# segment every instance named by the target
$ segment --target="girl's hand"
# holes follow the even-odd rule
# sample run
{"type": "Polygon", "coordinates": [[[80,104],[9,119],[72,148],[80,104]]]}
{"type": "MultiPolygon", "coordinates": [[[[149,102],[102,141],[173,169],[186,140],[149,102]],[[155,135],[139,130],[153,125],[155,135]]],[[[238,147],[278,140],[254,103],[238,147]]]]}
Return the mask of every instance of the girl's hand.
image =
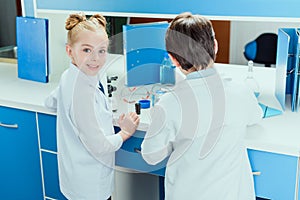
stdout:
{"type": "Polygon", "coordinates": [[[121,131],[119,132],[123,139],[123,141],[124,141],[131,137],[135,132],[137,127],[138,127],[140,119],[138,115],[134,112],[131,112],[126,114],[122,114],[119,118],[118,122],[119,126],[121,129],[121,131]]]}

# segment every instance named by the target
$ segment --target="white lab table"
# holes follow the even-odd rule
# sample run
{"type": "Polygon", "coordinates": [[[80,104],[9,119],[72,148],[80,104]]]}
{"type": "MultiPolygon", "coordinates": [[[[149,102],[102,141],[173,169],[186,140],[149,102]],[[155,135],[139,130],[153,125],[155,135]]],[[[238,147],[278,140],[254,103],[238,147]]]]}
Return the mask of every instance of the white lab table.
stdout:
{"type": "Polygon", "coordinates": [[[59,81],[59,77],[55,77],[48,83],[41,83],[17,78],[17,64],[4,63],[0,63],[0,105],[15,108],[31,111],[51,114],[55,114],[44,107],[44,100],[47,95],[56,87],[59,81]]]}
{"type": "MultiPolygon", "coordinates": [[[[287,107],[284,113],[280,115],[264,119],[258,124],[249,128],[245,141],[248,148],[296,156],[299,156],[300,146],[300,114],[296,112],[291,112],[288,102],[287,107]]],[[[44,107],[44,101],[46,97],[58,84],[60,76],[52,77],[49,83],[41,83],[17,78],[17,64],[0,63],[0,105],[9,107],[55,115],[56,114],[44,107]]],[[[275,69],[273,68],[256,67],[254,70],[255,76],[260,84],[261,94],[259,97],[259,101],[276,106],[274,94],[275,78],[275,69]]],[[[220,64],[215,64],[218,70],[222,76],[230,77],[239,81],[243,81],[247,73],[247,66],[220,64]]],[[[147,120],[141,120],[140,130],[145,131],[147,128],[147,120]]]]}
{"type": "MultiPolygon", "coordinates": [[[[246,145],[248,148],[265,151],[290,155],[299,157],[300,147],[300,113],[291,111],[290,100],[289,95],[286,100],[286,108],[283,114],[263,119],[260,123],[249,128],[245,139],[246,145]]],[[[279,102],[276,101],[275,94],[275,84],[276,68],[255,67],[254,70],[254,75],[256,79],[259,83],[261,95],[258,98],[259,102],[261,102],[272,107],[276,108],[280,108],[279,102]]],[[[239,81],[243,81],[247,74],[247,66],[231,65],[222,64],[218,64],[218,70],[222,76],[222,74],[226,76],[231,77],[239,81]]]]}
{"type": "MultiPolygon", "coordinates": [[[[279,180],[283,180],[287,176],[283,173],[287,171],[292,174],[293,179],[286,181],[282,181],[282,184],[287,186],[293,193],[295,186],[295,180],[298,181],[297,165],[294,162],[288,166],[287,170],[281,169],[278,163],[282,163],[281,160],[292,155],[292,160],[298,160],[299,156],[300,142],[300,114],[296,112],[291,112],[288,101],[287,108],[283,114],[263,119],[260,123],[249,128],[245,138],[246,148],[259,151],[254,154],[263,156],[258,159],[264,164],[265,158],[263,152],[271,152],[271,163],[275,160],[272,166],[279,170],[283,170],[280,177],[272,174],[273,179],[265,179],[263,175],[260,180],[256,180],[258,184],[268,185],[279,180]]],[[[44,107],[44,100],[58,84],[60,76],[50,76],[50,83],[40,83],[17,78],[17,64],[0,63],[0,106],[2,106],[14,108],[52,115],[57,114],[44,107]]],[[[260,86],[260,92],[259,101],[276,109],[279,105],[274,96],[275,78],[275,68],[255,67],[254,74],[260,86]]],[[[220,64],[215,64],[221,75],[239,81],[243,81],[247,74],[247,66],[220,64]]],[[[125,180],[127,185],[134,176],[130,176],[131,178],[123,178],[130,175],[126,172],[133,172],[131,168],[127,168],[121,165],[117,171],[117,183],[122,184],[125,180]]],[[[154,196],[158,193],[153,193],[158,183],[156,178],[149,173],[145,184],[147,185],[146,189],[151,192],[154,196]]],[[[118,103],[118,113],[114,113],[115,119],[121,111],[128,111],[133,109],[132,104],[128,107],[121,99],[118,103]]],[[[145,118],[142,113],[141,122],[138,128],[139,131],[146,131],[149,123],[149,118],[145,118]]],[[[131,195],[126,193],[132,189],[122,187],[117,187],[117,193],[122,194],[121,200],[125,198],[123,194],[127,194],[128,199],[133,199],[131,195]]],[[[138,155],[129,152],[130,155],[137,159],[131,165],[137,165],[137,162],[143,162],[142,158],[138,155]]],[[[56,152],[41,149],[42,154],[48,154],[48,156],[56,157],[56,152]]],[[[269,190],[258,186],[257,195],[263,195],[269,190]]],[[[141,188],[134,193],[136,198],[139,191],[143,195],[145,188],[141,188]]],[[[278,195],[274,194],[278,189],[272,186],[271,194],[278,195]]],[[[122,59],[114,62],[118,66],[123,63],[122,59]]],[[[269,168],[266,173],[264,170],[261,174],[268,174],[269,168]]],[[[145,178],[137,178],[139,181],[145,178]]],[[[298,194],[298,190],[295,188],[296,194],[298,194]]],[[[120,74],[123,74],[122,67],[120,74]]],[[[48,125],[52,124],[54,126],[55,121],[48,125]]],[[[51,164],[54,166],[56,161],[51,164]]],[[[120,87],[118,90],[122,90],[120,87]]]]}

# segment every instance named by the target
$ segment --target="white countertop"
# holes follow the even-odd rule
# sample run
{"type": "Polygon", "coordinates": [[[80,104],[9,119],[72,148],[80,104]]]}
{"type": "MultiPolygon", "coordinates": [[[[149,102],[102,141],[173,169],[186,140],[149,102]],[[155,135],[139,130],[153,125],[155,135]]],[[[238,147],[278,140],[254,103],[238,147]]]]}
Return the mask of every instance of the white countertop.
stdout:
{"type": "MultiPolygon", "coordinates": [[[[249,128],[246,137],[246,147],[253,149],[285,154],[295,156],[300,156],[300,113],[291,111],[290,100],[287,96],[286,103],[286,110],[280,115],[267,118],[264,119],[258,124],[249,128]]],[[[275,91],[275,86],[276,68],[256,67],[254,70],[254,75],[259,84],[261,94],[258,98],[259,102],[263,103],[274,108],[281,108],[274,95],[275,91]]],[[[227,76],[231,76],[235,79],[239,81],[243,81],[247,74],[247,66],[232,65],[218,64],[218,70],[220,74],[224,73],[226,77],[227,76]]]]}
{"type": "MultiPolygon", "coordinates": [[[[300,146],[300,114],[295,112],[291,112],[287,103],[287,110],[281,115],[264,119],[257,125],[250,127],[245,140],[248,148],[284,154],[295,156],[299,156],[300,146]]],[[[55,114],[44,107],[44,101],[48,94],[57,86],[60,77],[50,77],[52,78],[49,83],[41,83],[17,78],[17,64],[0,63],[0,105],[15,108],[38,112],[55,115],[55,114]]],[[[275,68],[270,68],[258,67],[254,69],[255,76],[260,84],[261,95],[258,98],[260,102],[276,107],[279,104],[274,100],[275,68]]],[[[231,77],[237,80],[242,80],[246,77],[247,70],[247,66],[216,64],[217,68],[221,75],[231,77]]],[[[142,122],[139,128],[141,130],[147,130],[147,123],[142,122]]]]}
{"type": "Polygon", "coordinates": [[[57,86],[59,77],[52,80],[48,83],[41,83],[17,78],[17,64],[0,63],[0,105],[5,106],[26,110],[51,114],[55,114],[44,107],[44,101],[48,94],[57,86]]]}

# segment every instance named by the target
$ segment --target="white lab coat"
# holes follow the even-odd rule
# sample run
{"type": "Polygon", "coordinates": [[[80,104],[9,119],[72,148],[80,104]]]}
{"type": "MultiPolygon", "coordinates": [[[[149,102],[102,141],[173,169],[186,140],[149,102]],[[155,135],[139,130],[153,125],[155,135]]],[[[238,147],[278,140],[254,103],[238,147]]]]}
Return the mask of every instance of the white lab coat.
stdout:
{"type": "Polygon", "coordinates": [[[46,106],[53,109],[57,109],[57,136],[58,156],[59,178],[61,191],[68,199],[75,200],[105,200],[112,194],[114,178],[114,167],[115,151],[121,147],[122,143],[122,139],[120,135],[114,133],[112,121],[112,115],[107,98],[98,88],[98,78],[95,76],[87,76],[76,67],[71,64],[70,68],[63,73],[58,87],[46,100],[46,106]]]}
{"type": "Polygon", "coordinates": [[[247,126],[258,122],[262,117],[262,112],[254,95],[243,84],[235,82],[231,80],[222,80],[214,68],[209,68],[200,72],[194,72],[188,75],[186,80],[179,82],[173,90],[161,97],[160,101],[154,106],[151,112],[151,117],[152,121],[147,132],[141,147],[143,158],[150,164],[155,164],[170,156],[166,167],[165,182],[165,200],[181,200],[185,199],[202,200],[255,200],[253,179],[246,149],[243,142],[247,126]]]}

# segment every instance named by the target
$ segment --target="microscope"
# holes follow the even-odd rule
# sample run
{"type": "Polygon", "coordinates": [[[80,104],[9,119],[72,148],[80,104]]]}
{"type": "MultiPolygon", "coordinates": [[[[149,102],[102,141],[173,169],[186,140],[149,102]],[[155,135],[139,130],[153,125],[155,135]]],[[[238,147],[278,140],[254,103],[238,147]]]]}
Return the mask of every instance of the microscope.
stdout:
{"type": "Polygon", "coordinates": [[[112,83],[111,85],[112,81],[116,81],[118,78],[118,76],[113,76],[111,77],[107,77],[107,88],[109,100],[110,104],[111,104],[112,112],[116,112],[117,110],[117,104],[116,99],[113,98],[113,91],[114,93],[117,89],[117,87],[112,85],[112,83]]]}

